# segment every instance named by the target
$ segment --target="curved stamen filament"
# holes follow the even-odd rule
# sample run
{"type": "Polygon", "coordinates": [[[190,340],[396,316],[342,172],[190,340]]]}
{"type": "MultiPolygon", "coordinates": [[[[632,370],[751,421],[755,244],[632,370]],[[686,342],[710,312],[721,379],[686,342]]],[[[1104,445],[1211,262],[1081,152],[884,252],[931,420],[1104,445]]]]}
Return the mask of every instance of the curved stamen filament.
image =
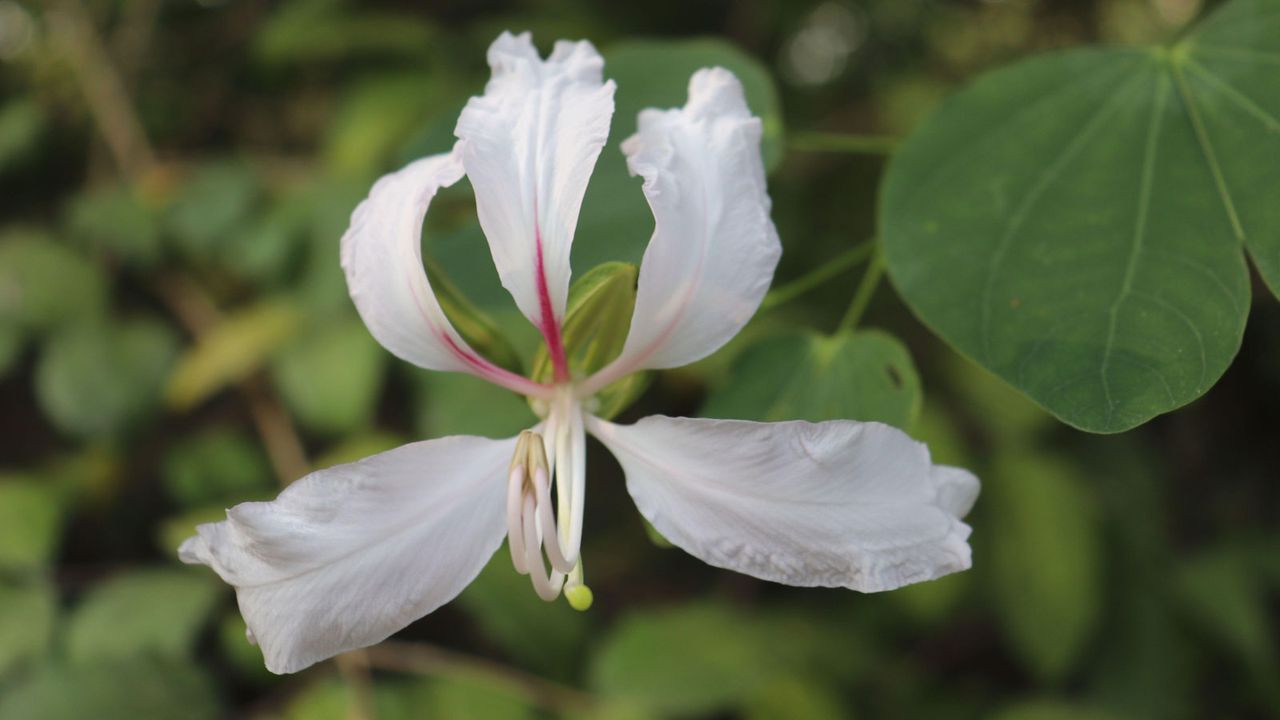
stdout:
{"type": "Polygon", "coordinates": [[[513,565],[519,574],[528,574],[528,568],[525,562],[525,554],[524,535],[521,521],[523,492],[525,481],[525,469],[523,464],[516,464],[510,469],[507,498],[508,543],[513,565]]]}
{"type": "MultiPolygon", "coordinates": [[[[524,431],[518,439],[508,478],[507,502],[508,543],[514,567],[518,573],[529,575],[536,592],[543,600],[552,601],[559,595],[567,574],[573,570],[575,564],[565,558],[558,535],[556,516],[552,512],[550,484],[552,472],[543,439],[536,431],[524,431]],[[544,562],[544,553],[552,568],[549,575],[544,562]]],[[[553,421],[547,425],[557,427],[564,424],[553,421]]]]}
{"type": "Polygon", "coordinates": [[[554,601],[559,594],[565,578],[564,574],[552,569],[549,578],[541,554],[541,543],[542,529],[538,524],[535,499],[530,495],[525,495],[522,513],[525,555],[529,575],[535,590],[539,597],[545,601],[554,601]]]}
{"type": "Polygon", "coordinates": [[[574,567],[571,561],[566,560],[558,539],[557,524],[552,512],[548,478],[545,470],[539,468],[535,473],[534,485],[536,496],[536,506],[545,550],[547,558],[554,569],[563,573],[570,573],[574,567]]]}
{"type": "Polygon", "coordinates": [[[567,551],[571,563],[579,559],[583,526],[583,517],[585,501],[585,453],[586,449],[585,434],[581,405],[577,402],[572,402],[571,407],[569,434],[570,469],[572,493],[571,512],[569,523],[569,539],[567,551]]]}

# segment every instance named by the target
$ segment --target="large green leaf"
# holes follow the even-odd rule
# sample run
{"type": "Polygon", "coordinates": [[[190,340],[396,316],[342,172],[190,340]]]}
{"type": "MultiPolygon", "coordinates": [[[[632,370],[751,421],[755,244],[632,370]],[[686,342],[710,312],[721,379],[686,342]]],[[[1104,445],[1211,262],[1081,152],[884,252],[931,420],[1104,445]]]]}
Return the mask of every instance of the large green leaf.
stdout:
{"type": "Polygon", "coordinates": [[[125,659],[140,656],[179,658],[187,656],[193,648],[197,634],[222,592],[222,587],[212,576],[198,571],[164,569],[132,572],[116,576],[95,587],[71,616],[66,635],[68,659],[75,663],[90,663],[125,659]]]}
{"type": "Polygon", "coordinates": [[[192,509],[215,505],[226,507],[242,501],[268,495],[274,490],[272,470],[267,458],[258,444],[245,433],[231,428],[213,427],[178,441],[166,451],[160,467],[161,478],[168,495],[183,508],[192,509]]]}
{"type": "Polygon", "coordinates": [[[665,716],[704,714],[734,706],[773,675],[782,661],[748,619],[725,605],[693,605],[658,612],[638,613],[620,623],[601,643],[591,669],[591,686],[606,699],[635,705],[665,716]]]}
{"type": "Polygon", "coordinates": [[[782,117],[778,94],[768,70],[755,59],[722,40],[711,39],[684,40],[642,40],[622,42],[604,49],[605,75],[617,81],[615,110],[608,142],[601,153],[584,200],[573,253],[574,267],[589,268],[607,260],[639,261],[653,229],[653,219],[641,190],[641,179],[630,177],[618,144],[636,132],[637,114],[644,108],[671,108],[685,105],[690,76],[700,68],[719,66],[732,71],[743,83],[750,109],[764,121],[763,150],[768,167],[776,164],[782,154],[782,117]]]}
{"type": "Polygon", "coordinates": [[[91,322],[74,325],[56,334],[45,347],[36,370],[35,390],[42,409],[55,425],[67,433],[87,437],[116,435],[138,421],[160,404],[164,381],[178,353],[178,340],[170,327],[153,320],[131,320],[124,322],[91,322]]]}
{"type": "Polygon", "coordinates": [[[272,364],[272,377],[289,409],[303,426],[320,433],[338,434],[351,431],[368,424],[374,410],[385,373],[387,354],[373,339],[363,324],[355,318],[348,321],[328,322],[284,349],[272,364]]]}
{"type": "Polygon", "coordinates": [[[921,400],[920,382],[909,353],[898,340],[881,331],[866,330],[829,337],[813,333],[769,338],[750,347],[736,360],[729,381],[712,393],[701,414],[711,417],[773,421],[799,419],[814,421],[845,419],[883,422],[905,428],[910,427],[919,412],[921,400]]]}
{"type": "Polygon", "coordinates": [[[515,572],[506,548],[496,553],[472,584],[460,595],[458,601],[475,622],[483,635],[500,646],[523,668],[559,679],[572,678],[588,635],[588,615],[574,610],[566,603],[547,603],[539,599],[531,590],[528,577],[515,572]]]}
{"type": "Polygon", "coordinates": [[[0,321],[41,330],[99,314],[107,305],[107,285],[99,269],[77,253],[42,232],[23,229],[8,229],[0,237],[0,321]]]}
{"type": "Polygon", "coordinates": [[[217,697],[209,678],[188,662],[161,662],[147,658],[134,658],[126,661],[102,662],[66,667],[50,666],[23,678],[21,683],[8,688],[0,699],[0,720],[66,720],[74,718],[93,718],[97,720],[137,720],[157,718],[182,718],[186,720],[212,720],[220,716],[217,697]]]}
{"type": "Polygon", "coordinates": [[[22,477],[4,476],[0,478],[0,571],[27,572],[42,568],[48,563],[57,546],[62,526],[62,511],[57,488],[48,483],[22,477]]]}
{"type": "Polygon", "coordinates": [[[44,656],[47,652],[51,643],[57,612],[57,593],[51,584],[41,580],[19,585],[0,583],[0,680],[6,679],[10,672],[44,656]]]}
{"type": "Polygon", "coordinates": [[[115,184],[85,192],[74,197],[68,205],[66,222],[68,233],[84,245],[99,251],[105,251],[127,263],[149,268],[156,263],[161,253],[161,235],[159,219],[156,212],[145,204],[136,189],[123,184],[115,184]]]}
{"type": "Polygon", "coordinates": [[[245,379],[260,368],[295,336],[302,323],[302,311],[294,301],[279,299],[267,299],[227,316],[181,356],[168,379],[166,398],[170,405],[180,410],[189,409],[228,385],[245,379]]]}
{"type": "Polygon", "coordinates": [[[1101,550],[1093,504],[1074,468],[1052,458],[1038,455],[1013,455],[1000,458],[984,483],[984,532],[977,553],[988,557],[993,597],[1000,625],[1013,649],[1035,674],[1046,680],[1059,680],[1071,671],[1095,629],[1101,610],[1101,550]]]}
{"type": "Polygon", "coordinates": [[[1280,162],[1280,83],[1274,82],[1280,55],[1280,1],[1235,0],[1173,47],[1086,49],[1047,55],[987,74],[947,103],[901,148],[886,177],[881,200],[881,228],[891,277],[906,301],[929,326],[965,353],[1075,427],[1096,432],[1121,432],[1198,398],[1222,375],[1239,348],[1250,299],[1242,241],[1273,289],[1280,288],[1280,162]]]}

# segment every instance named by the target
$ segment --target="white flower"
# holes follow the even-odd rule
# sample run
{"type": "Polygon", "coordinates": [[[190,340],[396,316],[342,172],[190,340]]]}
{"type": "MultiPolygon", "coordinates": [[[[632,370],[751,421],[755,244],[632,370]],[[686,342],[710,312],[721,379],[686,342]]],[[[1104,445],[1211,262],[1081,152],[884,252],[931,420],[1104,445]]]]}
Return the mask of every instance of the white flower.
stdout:
{"type": "Polygon", "coordinates": [[[614,83],[602,79],[603,60],[589,43],[560,41],[548,59],[540,59],[528,36],[501,35],[488,51],[493,78],[460,116],[453,151],[419,160],[377,181],[342,240],[342,261],[352,298],[374,337],[394,355],[426,369],[469,373],[542,402],[545,413],[535,430],[506,440],[459,436],[419,442],[301,478],[272,501],[245,503],[229,509],[227,521],[203,525],[179,550],[184,561],[207,564],[236,589],[242,613],[272,672],[293,672],[343,651],[376,643],[457,596],[507,538],[515,565],[547,600],[564,591],[575,607],[590,604],[579,554],[585,493],[585,432],[595,435],[618,458],[639,511],[671,542],[712,565],[781,583],[882,591],[970,567],[969,527],[960,520],[975,500],[979,482],[965,470],[932,465],[926,447],[889,425],[848,421],[767,423],[654,416],[623,426],[590,415],[594,395],[631,372],[684,366],[716,351],[745,325],[767,292],[780,252],[760,154],[761,122],[748,111],[739,81],[723,68],[695,72],[684,108],[641,112],[638,133],[621,145],[633,173],[639,175],[657,224],[642,263],[630,332],[620,356],[589,378],[572,377],[561,336],[570,277],[570,247],[587,181],[606,139],[613,110],[614,83]],[[423,271],[419,238],[426,210],[435,192],[466,174],[474,188],[480,220],[503,284],[545,339],[555,375],[548,385],[500,369],[471,349],[442,312],[423,271]]]}

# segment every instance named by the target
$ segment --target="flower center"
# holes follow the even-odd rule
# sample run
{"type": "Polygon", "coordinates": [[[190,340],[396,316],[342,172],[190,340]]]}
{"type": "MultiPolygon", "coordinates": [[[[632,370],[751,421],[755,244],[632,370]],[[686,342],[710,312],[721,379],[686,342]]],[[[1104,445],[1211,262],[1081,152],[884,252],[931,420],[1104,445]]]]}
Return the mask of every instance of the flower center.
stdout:
{"type": "Polygon", "coordinates": [[[530,577],[536,593],[544,600],[552,601],[563,591],[571,606],[582,611],[591,605],[591,591],[584,585],[580,552],[585,476],[585,439],[581,407],[568,385],[557,389],[543,426],[546,436],[528,429],[519,436],[509,472],[507,501],[508,543],[515,570],[530,577]],[[552,488],[554,483],[556,505],[553,511],[552,488]]]}

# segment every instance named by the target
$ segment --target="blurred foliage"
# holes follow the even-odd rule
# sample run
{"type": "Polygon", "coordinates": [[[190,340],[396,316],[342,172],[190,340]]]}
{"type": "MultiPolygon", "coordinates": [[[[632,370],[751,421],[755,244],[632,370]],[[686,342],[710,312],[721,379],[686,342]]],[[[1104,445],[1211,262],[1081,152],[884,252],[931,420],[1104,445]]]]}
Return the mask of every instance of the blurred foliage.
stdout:
{"type": "MultiPolygon", "coordinates": [[[[62,0],[38,6],[0,0],[0,621],[0,720],[87,718],[348,718],[361,707],[377,718],[909,717],[1087,720],[1273,717],[1280,713],[1280,495],[1274,438],[1280,423],[1280,313],[1258,280],[1242,351],[1219,384],[1195,404],[1119,437],[1088,436],[1066,428],[1013,389],[933,338],[882,282],[859,326],[837,330],[856,287],[856,266],[813,284],[804,280],[874,234],[882,156],[789,151],[787,139],[814,131],[903,137],[969,78],[1041,51],[1090,43],[1157,43],[1175,36],[1202,11],[1200,0],[1035,1],[847,0],[608,4],[570,0],[414,3],[295,0],[267,3],[62,0]],[[569,348],[580,367],[599,367],[621,342],[604,317],[628,317],[635,274],[653,221],[618,149],[642,107],[681,104],[691,71],[715,63],[737,71],[763,124],[775,216],[785,248],[775,288],[799,281],[806,288],[762,312],[738,339],[704,362],[614,389],[622,423],[651,412],[765,419],[849,417],[895,423],[928,443],[936,460],[972,468],[985,482],[972,522],[973,571],[881,596],[775,586],[716,570],[652,541],[607,453],[591,451],[585,562],[596,604],[587,614],[537,600],[501,551],[460,598],[398,635],[399,644],[285,679],[266,673],[227,588],[209,573],[177,566],[176,544],[235,503],[265,498],[308,469],[352,460],[411,440],[461,432],[506,437],[536,421],[525,400],[467,376],[426,373],[388,355],[369,336],[347,298],[337,250],[350,213],[379,174],[450,146],[458,109],[485,84],[484,47],[502,29],[531,29],[544,51],[558,37],[590,37],[618,85],[616,120],[583,206],[575,247],[569,348]],[[406,647],[428,649],[420,666],[406,647]]],[[[504,367],[546,373],[536,334],[499,287],[465,182],[441,193],[426,224],[428,267],[446,310],[472,344],[504,367]]]]}

